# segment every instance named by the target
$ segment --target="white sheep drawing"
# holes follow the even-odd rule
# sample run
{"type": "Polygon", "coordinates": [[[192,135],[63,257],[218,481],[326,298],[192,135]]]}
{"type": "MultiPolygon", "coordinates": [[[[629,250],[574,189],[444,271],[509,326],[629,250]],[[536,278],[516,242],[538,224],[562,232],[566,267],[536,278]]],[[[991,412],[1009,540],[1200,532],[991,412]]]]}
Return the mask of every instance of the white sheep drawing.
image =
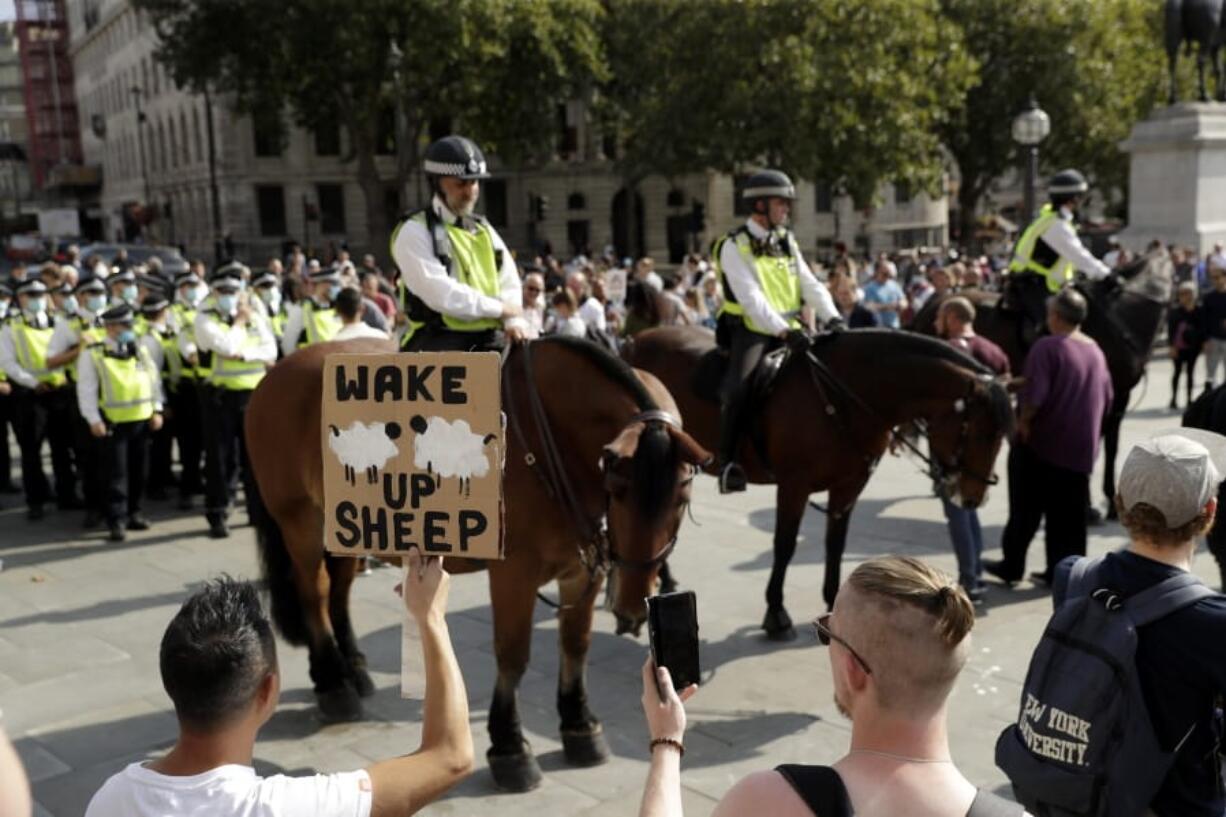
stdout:
{"type": "Polygon", "coordinates": [[[410,422],[410,426],[417,435],[414,440],[414,466],[419,469],[424,469],[435,477],[436,485],[441,485],[442,477],[458,477],[460,494],[470,496],[472,477],[483,477],[489,472],[490,464],[484,447],[497,438],[495,434],[480,435],[473,432],[469,424],[463,419],[452,422],[437,416],[428,419],[416,414],[410,422]]]}
{"type": "Polygon", "coordinates": [[[377,482],[379,469],[398,455],[398,449],[394,442],[401,434],[401,426],[397,423],[372,422],[368,424],[356,421],[343,431],[330,424],[329,447],[344,467],[344,476],[351,486],[356,484],[356,474],[359,469],[365,471],[368,484],[377,482]]]}

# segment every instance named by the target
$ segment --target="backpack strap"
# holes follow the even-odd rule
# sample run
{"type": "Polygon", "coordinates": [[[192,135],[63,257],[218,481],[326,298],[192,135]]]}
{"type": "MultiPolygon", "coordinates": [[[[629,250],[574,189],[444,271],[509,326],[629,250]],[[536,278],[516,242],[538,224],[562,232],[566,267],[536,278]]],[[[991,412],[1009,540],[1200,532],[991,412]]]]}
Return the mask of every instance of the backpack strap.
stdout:
{"type": "Polygon", "coordinates": [[[1064,600],[1066,602],[1085,596],[1091,595],[1096,588],[1092,587],[1097,575],[1098,569],[1102,562],[1104,557],[1100,556],[1095,558],[1083,557],[1075,562],[1069,572],[1064,600]]]}
{"type": "Polygon", "coordinates": [[[993,793],[980,789],[977,793],[965,817],[1023,817],[1026,813],[1023,806],[1009,801],[993,793]]]}
{"type": "Polygon", "coordinates": [[[809,808],[818,817],[853,817],[854,813],[846,788],[836,770],[831,767],[795,764],[785,764],[774,768],[788,782],[809,808]]]}
{"type": "Polygon", "coordinates": [[[1163,618],[1197,602],[1202,599],[1218,595],[1207,587],[1194,574],[1182,572],[1124,600],[1124,609],[1132,619],[1135,626],[1140,627],[1163,618]]]}

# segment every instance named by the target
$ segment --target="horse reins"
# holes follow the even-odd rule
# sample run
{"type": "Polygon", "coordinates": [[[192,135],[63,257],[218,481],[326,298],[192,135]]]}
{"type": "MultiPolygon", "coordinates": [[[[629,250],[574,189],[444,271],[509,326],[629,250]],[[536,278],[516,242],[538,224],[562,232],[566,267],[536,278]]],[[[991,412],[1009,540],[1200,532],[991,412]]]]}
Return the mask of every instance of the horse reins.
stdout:
{"type": "MultiPolygon", "coordinates": [[[[538,433],[541,457],[537,457],[530,444],[514,405],[512,380],[507,371],[510,367],[503,365],[503,375],[507,412],[512,431],[524,450],[524,464],[536,475],[551,499],[561,502],[579,536],[578,558],[589,575],[588,587],[582,595],[587,594],[599,579],[608,573],[610,567],[634,570],[651,570],[667,559],[676,546],[680,524],[663,551],[644,561],[627,561],[620,558],[615,549],[608,521],[611,496],[606,486],[604,513],[594,523],[583,507],[568,473],[535,382],[533,359],[530,342],[521,347],[529,408],[538,433]]],[[[632,415],[625,427],[639,422],[663,424],[681,428],[680,419],[660,409],[651,409],[632,415]]],[[[575,605],[564,605],[553,601],[538,591],[537,598],[557,610],[571,609],[575,605]]]]}

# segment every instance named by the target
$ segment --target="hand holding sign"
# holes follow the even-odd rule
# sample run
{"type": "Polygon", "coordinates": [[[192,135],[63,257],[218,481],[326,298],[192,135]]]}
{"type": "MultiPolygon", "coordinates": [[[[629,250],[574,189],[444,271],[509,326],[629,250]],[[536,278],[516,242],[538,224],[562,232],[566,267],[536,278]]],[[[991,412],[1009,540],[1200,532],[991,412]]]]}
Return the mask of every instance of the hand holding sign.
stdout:
{"type": "Polygon", "coordinates": [[[420,621],[433,617],[440,617],[445,614],[449,590],[449,574],[442,568],[442,558],[435,556],[423,556],[417,548],[411,548],[409,552],[404,581],[397,586],[397,590],[403,597],[406,609],[415,620],[420,621]]]}

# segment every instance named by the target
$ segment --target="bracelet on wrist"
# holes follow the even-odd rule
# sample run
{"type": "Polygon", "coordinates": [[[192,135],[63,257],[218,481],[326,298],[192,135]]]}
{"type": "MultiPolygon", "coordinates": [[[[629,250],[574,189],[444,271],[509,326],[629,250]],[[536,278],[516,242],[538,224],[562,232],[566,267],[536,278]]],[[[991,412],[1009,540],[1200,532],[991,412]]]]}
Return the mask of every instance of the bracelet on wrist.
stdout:
{"type": "Polygon", "coordinates": [[[656,747],[661,746],[667,746],[676,750],[682,758],[685,754],[685,750],[681,741],[672,738],[664,737],[652,739],[649,745],[649,751],[653,754],[656,747]]]}

